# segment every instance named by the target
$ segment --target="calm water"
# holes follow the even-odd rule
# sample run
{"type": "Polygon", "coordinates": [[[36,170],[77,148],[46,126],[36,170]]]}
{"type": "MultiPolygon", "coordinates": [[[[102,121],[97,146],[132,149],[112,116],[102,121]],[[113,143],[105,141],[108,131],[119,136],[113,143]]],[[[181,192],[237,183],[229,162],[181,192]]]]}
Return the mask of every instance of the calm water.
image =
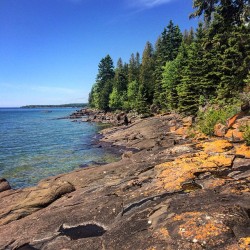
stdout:
{"type": "Polygon", "coordinates": [[[102,148],[95,147],[93,143],[93,139],[98,131],[101,129],[100,125],[86,123],[72,122],[67,119],[57,119],[68,115],[76,109],[45,109],[53,112],[47,112],[41,109],[12,109],[0,108],[0,177],[6,178],[10,183],[13,188],[20,188],[34,185],[43,178],[50,176],[68,172],[85,164],[88,164],[94,161],[99,163],[110,162],[117,160],[118,156],[113,154],[102,148]]]}

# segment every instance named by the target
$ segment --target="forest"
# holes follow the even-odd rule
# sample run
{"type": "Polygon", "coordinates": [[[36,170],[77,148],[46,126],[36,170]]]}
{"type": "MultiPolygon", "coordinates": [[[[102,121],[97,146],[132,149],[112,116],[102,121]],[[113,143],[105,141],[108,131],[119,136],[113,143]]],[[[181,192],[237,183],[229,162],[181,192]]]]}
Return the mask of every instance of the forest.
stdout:
{"type": "Polygon", "coordinates": [[[250,0],[193,0],[194,12],[190,14],[190,18],[203,17],[196,30],[192,29],[181,32],[179,26],[170,20],[156,41],[154,45],[147,41],[142,56],[138,52],[132,53],[128,63],[119,58],[115,67],[112,58],[108,55],[102,58],[98,66],[98,75],[89,95],[89,105],[94,108],[105,110],[122,110],[127,111],[134,110],[142,114],[162,111],[177,112],[189,115],[197,114],[198,110],[202,107],[213,104],[223,106],[241,99],[244,92],[249,99],[250,80],[250,0]]]}

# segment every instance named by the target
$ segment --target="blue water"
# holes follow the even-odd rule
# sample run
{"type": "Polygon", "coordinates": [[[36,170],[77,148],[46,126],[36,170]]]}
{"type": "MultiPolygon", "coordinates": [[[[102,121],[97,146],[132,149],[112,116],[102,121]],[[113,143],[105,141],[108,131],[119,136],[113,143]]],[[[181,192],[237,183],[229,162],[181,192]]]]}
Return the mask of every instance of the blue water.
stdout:
{"type": "Polygon", "coordinates": [[[57,119],[67,116],[72,113],[76,109],[45,109],[47,110],[39,109],[0,108],[0,176],[5,178],[9,181],[12,188],[20,188],[34,185],[43,178],[68,172],[81,166],[93,162],[103,163],[110,162],[117,160],[118,156],[104,148],[97,148],[93,143],[93,139],[102,126],[96,124],[73,122],[68,119],[57,119]],[[46,112],[48,110],[53,112],[46,112]]]}

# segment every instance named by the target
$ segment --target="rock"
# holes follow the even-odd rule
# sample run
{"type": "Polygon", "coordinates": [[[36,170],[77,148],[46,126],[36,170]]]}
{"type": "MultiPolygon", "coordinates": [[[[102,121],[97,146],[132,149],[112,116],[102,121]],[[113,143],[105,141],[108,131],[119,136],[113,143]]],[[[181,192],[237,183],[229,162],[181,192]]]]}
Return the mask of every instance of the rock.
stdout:
{"type": "Polygon", "coordinates": [[[219,136],[217,137],[221,137],[225,136],[227,129],[228,128],[224,125],[220,123],[218,124],[216,124],[214,128],[214,135],[219,136]]]}
{"type": "Polygon", "coordinates": [[[156,166],[155,168],[157,172],[158,186],[162,186],[166,190],[169,192],[174,192],[182,190],[182,184],[191,180],[195,178],[195,174],[198,172],[203,172],[219,170],[222,168],[229,167],[232,165],[233,160],[233,156],[226,156],[223,154],[210,155],[204,152],[194,153],[186,154],[183,156],[178,157],[172,162],[167,162],[156,166]]]}
{"type": "MultiPolygon", "coordinates": [[[[74,250],[83,249],[134,249],[157,250],[164,249],[173,250],[180,249],[184,250],[219,249],[249,249],[249,231],[250,225],[249,214],[250,208],[249,167],[250,151],[247,145],[230,143],[225,140],[218,140],[205,138],[196,148],[197,142],[182,137],[170,132],[169,127],[175,125],[180,129],[182,121],[177,115],[165,115],[136,121],[128,126],[113,127],[104,130],[102,140],[115,146],[120,145],[127,148],[121,160],[107,165],[87,167],[41,181],[36,187],[0,192],[0,249],[42,249],[46,250],[63,249],[70,249],[74,250]],[[132,135],[142,135],[133,140],[126,139],[132,135]],[[130,148],[138,148],[137,152],[130,148]]],[[[102,113],[96,113],[97,119],[101,119],[102,113]]],[[[106,114],[107,122],[110,114],[106,114]]]]}
{"type": "Polygon", "coordinates": [[[227,140],[222,139],[220,140],[216,140],[199,144],[197,146],[199,149],[200,147],[205,151],[203,152],[210,153],[221,153],[229,150],[233,148],[233,144],[227,141],[227,140]]]}
{"type": "Polygon", "coordinates": [[[239,132],[239,129],[229,129],[227,133],[225,134],[225,138],[226,138],[231,142],[242,142],[244,141],[243,134],[240,130],[239,132]]]}
{"type": "Polygon", "coordinates": [[[240,158],[236,158],[233,163],[232,169],[236,170],[240,168],[250,168],[250,159],[240,158]]]}
{"type": "Polygon", "coordinates": [[[188,127],[192,126],[194,118],[192,116],[188,116],[188,117],[183,118],[182,123],[183,121],[183,126],[188,127]]]}
{"type": "Polygon", "coordinates": [[[127,151],[123,153],[122,158],[122,159],[129,158],[133,155],[133,152],[131,151],[127,151]]]}
{"type": "Polygon", "coordinates": [[[250,110],[250,105],[249,101],[247,101],[241,105],[241,111],[246,112],[250,110]]]}
{"type": "Polygon", "coordinates": [[[7,191],[5,190],[10,190],[11,188],[7,180],[3,178],[0,178],[0,192],[7,191]]]}
{"type": "Polygon", "coordinates": [[[0,209],[0,225],[8,224],[12,221],[17,220],[35,212],[47,206],[63,195],[69,193],[73,192],[75,189],[73,185],[68,182],[58,181],[50,183],[45,182],[41,182],[38,186],[27,190],[26,192],[24,191],[19,198],[7,207],[7,211],[12,211],[10,212],[6,212],[2,213],[0,209]]]}
{"type": "Polygon", "coordinates": [[[243,145],[237,146],[236,147],[236,155],[241,156],[246,158],[250,158],[250,146],[248,146],[244,144],[243,145]]]}

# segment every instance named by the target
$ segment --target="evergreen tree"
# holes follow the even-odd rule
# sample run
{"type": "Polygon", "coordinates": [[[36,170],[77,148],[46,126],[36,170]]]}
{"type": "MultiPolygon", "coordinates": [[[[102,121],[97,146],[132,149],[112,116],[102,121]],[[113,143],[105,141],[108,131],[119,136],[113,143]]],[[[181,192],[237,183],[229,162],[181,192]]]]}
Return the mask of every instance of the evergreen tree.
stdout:
{"type": "Polygon", "coordinates": [[[109,96],[112,91],[114,75],[114,69],[113,62],[110,56],[108,54],[105,58],[101,59],[101,60],[98,66],[98,72],[95,85],[94,86],[92,97],[93,101],[91,101],[93,106],[96,108],[106,110],[109,108],[109,96]]]}
{"type": "Polygon", "coordinates": [[[128,84],[127,95],[127,101],[125,101],[124,105],[124,109],[128,110],[132,110],[137,108],[137,98],[139,91],[139,83],[135,80],[128,84]]]}
{"type": "Polygon", "coordinates": [[[136,81],[139,82],[140,68],[140,54],[137,52],[135,56],[134,53],[132,53],[129,61],[128,68],[128,82],[136,81]]]}
{"type": "Polygon", "coordinates": [[[178,53],[178,51],[182,41],[182,35],[180,30],[178,26],[175,26],[171,19],[168,26],[164,30],[161,35],[161,37],[157,40],[156,47],[156,59],[155,80],[155,88],[154,103],[159,106],[163,106],[163,103],[161,103],[160,96],[162,92],[162,79],[163,65],[164,67],[167,61],[171,61],[175,59],[178,53]]]}
{"type": "Polygon", "coordinates": [[[235,24],[246,23],[250,21],[250,0],[193,0],[193,6],[195,10],[190,16],[190,18],[196,17],[199,16],[204,15],[205,20],[210,21],[211,21],[213,13],[215,12],[220,13],[225,20],[227,20],[228,25],[229,24],[235,24]]]}
{"type": "Polygon", "coordinates": [[[225,46],[225,50],[222,56],[222,60],[223,62],[221,66],[222,74],[220,85],[218,87],[218,96],[220,99],[225,98],[230,98],[236,95],[237,93],[242,91],[245,84],[244,81],[250,68],[250,27],[243,25],[241,26],[233,26],[231,31],[227,38],[225,46]]]}
{"type": "Polygon", "coordinates": [[[195,36],[193,28],[191,27],[190,31],[186,30],[184,32],[183,36],[183,40],[186,44],[190,45],[194,40],[194,34],[195,36]]]}
{"type": "Polygon", "coordinates": [[[110,103],[109,101],[110,108],[117,109],[122,109],[123,101],[126,97],[124,96],[127,90],[128,78],[128,65],[123,63],[121,58],[119,58],[117,64],[117,66],[115,70],[114,83],[112,92],[110,96],[110,103]]]}
{"type": "Polygon", "coordinates": [[[163,107],[169,110],[174,110],[178,109],[183,112],[182,106],[183,104],[183,100],[179,100],[184,97],[185,99],[185,93],[184,89],[181,85],[183,84],[182,80],[185,72],[185,68],[187,67],[188,63],[188,45],[183,42],[182,43],[180,47],[179,52],[175,60],[166,63],[165,67],[163,67],[163,77],[162,82],[163,90],[161,95],[160,96],[160,100],[162,104],[163,107]]]}
{"type": "Polygon", "coordinates": [[[115,110],[117,109],[121,109],[123,103],[122,102],[122,98],[116,87],[113,87],[112,91],[109,97],[109,107],[115,110]]]}
{"type": "Polygon", "coordinates": [[[136,99],[136,103],[135,108],[138,113],[142,114],[146,113],[149,109],[148,105],[147,104],[146,96],[144,87],[143,85],[139,85],[138,94],[136,99]]]}
{"type": "Polygon", "coordinates": [[[155,67],[154,58],[154,53],[152,44],[149,42],[147,42],[145,48],[143,52],[141,68],[140,69],[140,85],[143,85],[144,92],[146,100],[148,104],[152,104],[153,100],[154,90],[154,65],[155,67]]]}

